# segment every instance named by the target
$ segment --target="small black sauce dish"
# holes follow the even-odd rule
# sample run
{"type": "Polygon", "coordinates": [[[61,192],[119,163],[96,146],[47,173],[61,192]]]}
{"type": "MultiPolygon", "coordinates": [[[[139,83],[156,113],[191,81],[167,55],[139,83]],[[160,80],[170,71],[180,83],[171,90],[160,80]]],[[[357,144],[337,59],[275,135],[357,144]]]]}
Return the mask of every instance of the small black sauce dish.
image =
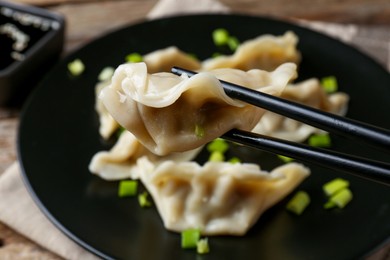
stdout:
{"type": "Polygon", "coordinates": [[[27,5],[14,4],[0,0],[0,106],[21,106],[28,95],[38,82],[43,76],[59,58],[63,48],[65,20],[61,15],[51,12],[47,10],[27,5]]]}

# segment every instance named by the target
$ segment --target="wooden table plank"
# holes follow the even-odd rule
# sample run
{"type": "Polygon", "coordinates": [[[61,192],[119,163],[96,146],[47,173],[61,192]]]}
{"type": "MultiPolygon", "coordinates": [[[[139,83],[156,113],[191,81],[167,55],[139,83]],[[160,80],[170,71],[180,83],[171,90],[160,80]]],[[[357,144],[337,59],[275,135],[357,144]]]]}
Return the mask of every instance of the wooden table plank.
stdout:
{"type": "MultiPolygon", "coordinates": [[[[96,0],[15,0],[15,2],[37,6],[42,7],[47,7],[55,5],[66,4],[79,4],[87,2],[96,2],[96,0]]],[[[141,1],[143,0],[138,0],[141,1]]]]}
{"type": "MultiPolygon", "coordinates": [[[[386,0],[346,0],[342,1],[336,0],[276,0],[270,1],[248,0],[218,0],[237,12],[241,12],[249,14],[262,14],[283,17],[291,17],[312,20],[318,20],[338,22],[348,23],[369,24],[390,24],[390,1],[386,0]]],[[[79,5],[89,3],[92,5],[103,5],[108,2],[114,2],[122,4],[137,5],[142,5],[143,0],[118,0],[114,1],[84,0],[14,0],[17,2],[39,6],[53,6],[63,4],[79,5]]]]}
{"type": "Polygon", "coordinates": [[[59,13],[66,17],[66,39],[65,52],[67,53],[101,35],[125,25],[142,20],[155,4],[157,0],[145,0],[141,1],[112,1],[86,2],[82,4],[66,4],[50,7],[48,8],[51,10],[59,13]]]}
{"type": "Polygon", "coordinates": [[[19,111],[15,109],[10,109],[0,108],[0,167],[0,176],[16,159],[16,136],[19,119],[19,111]]]}
{"type": "Polygon", "coordinates": [[[29,260],[33,259],[48,260],[59,260],[60,258],[54,254],[41,247],[37,245],[33,242],[18,234],[0,222],[0,259],[8,259],[29,260]]]}
{"type": "Polygon", "coordinates": [[[247,14],[268,15],[279,17],[286,17],[311,20],[315,20],[344,23],[371,24],[390,24],[390,1],[386,0],[346,0],[342,1],[336,0],[293,0],[295,1],[285,0],[261,1],[255,0],[242,0],[238,1],[234,0],[218,0],[238,12],[242,12],[247,14]]]}

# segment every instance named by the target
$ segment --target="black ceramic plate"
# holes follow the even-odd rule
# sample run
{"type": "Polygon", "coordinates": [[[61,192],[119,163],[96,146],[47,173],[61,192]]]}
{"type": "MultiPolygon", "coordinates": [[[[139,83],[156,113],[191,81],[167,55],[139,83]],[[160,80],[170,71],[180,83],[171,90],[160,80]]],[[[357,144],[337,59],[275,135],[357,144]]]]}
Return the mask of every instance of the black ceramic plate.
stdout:
{"type": "MultiPolygon", "coordinates": [[[[351,100],[347,116],[390,129],[390,76],[383,68],[356,50],[326,36],[283,22],[263,18],[234,15],[202,15],[170,18],[137,24],[109,34],[91,43],[68,57],[52,70],[25,106],[19,130],[19,154],[26,182],[36,202],[50,220],[75,241],[94,253],[105,258],[134,259],[195,259],[195,251],[181,249],[179,235],[165,230],[155,208],[141,209],[135,199],[119,199],[116,195],[117,183],[104,181],[89,173],[88,166],[91,158],[97,151],[109,148],[112,143],[105,142],[98,136],[98,119],[94,109],[94,87],[99,73],[105,66],[116,66],[123,62],[126,55],[132,52],[147,53],[173,44],[189,53],[194,53],[201,59],[205,59],[218,49],[213,45],[210,34],[216,28],[225,27],[242,41],[267,33],[279,35],[288,30],[294,31],[300,38],[299,48],[304,56],[299,71],[300,79],[336,75],[341,90],[350,94],[351,100]],[[76,79],[67,73],[67,63],[76,58],[83,60],[86,66],[86,72],[76,79]]],[[[390,237],[390,189],[386,186],[309,164],[313,174],[298,187],[310,193],[313,202],[299,218],[285,210],[286,198],[264,214],[248,234],[242,237],[213,237],[209,239],[212,252],[201,259],[351,259],[368,255],[390,237]],[[350,181],[354,199],[345,209],[324,210],[323,205],[326,199],[321,190],[321,185],[335,177],[343,177],[350,181]]],[[[382,153],[334,135],[332,149],[382,160],[389,158],[382,153]]],[[[267,170],[281,163],[274,155],[241,147],[235,151],[245,161],[259,162],[267,170]]]]}

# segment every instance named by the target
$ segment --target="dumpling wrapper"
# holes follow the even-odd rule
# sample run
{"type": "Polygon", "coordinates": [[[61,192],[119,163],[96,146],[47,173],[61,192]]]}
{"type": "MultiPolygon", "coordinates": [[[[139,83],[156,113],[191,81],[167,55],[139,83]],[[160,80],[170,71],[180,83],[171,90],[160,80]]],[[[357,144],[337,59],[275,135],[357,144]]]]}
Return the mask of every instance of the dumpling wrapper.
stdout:
{"type": "MultiPolygon", "coordinates": [[[[170,72],[172,67],[176,66],[195,71],[203,71],[212,70],[218,68],[235,68],[240,69],[245,68],[245,70],[254,69],[259,69],[272,70],[285,62],[290,61],[298,64],[300,60],[300,54],[296,47],[298,40],[297,36],[292,32],[287,32],[282,36],[262,35],[256,38],[245,41],[233,56],[223,56],[218,58],[208,59],[203,62],[197,60],[175,46],[171,46],[148,53],[142,57],[147,66],[149,74],[161,72],[170,72]],[[254,60],[252,59],[258,56],[258,59],[254,60]],[[253,51],[253,55],[249,53],[253,51]],[[280,48],[286,48],[283,50],[280,48]]],[[[100,118],[100,127],[99,132],[103,138],[108,139],[116,130],[119,126],[115,120],[108,114],[100,99],[96,97],[96,109],[100,118]]],[[[100,83],[96,86],[96,91],[100,93],[101,85],[110,84],[110,80],[106,82],[100,83]]]]}
{"type": "Polygon", "coordinates": [[[106,80],[108,81],[99,82],[95,87],[95,109],[99,117],[99,134],[105,139],[107,139],[113,135],[119,127],[119,125],[112,116],[108,112],[103,103],[98,97],[102,89],[110,85],[110,80],[106,80]]]}
{"type": "Polygon", "coordinates": [[[143,60],[147,65],[149,73],[170,72],[172,67],[176,66],[196,71],[201,69],[201,64],[198,60],[186,53],[180,50],[175,46],[171,46],[166,48],[162,49],[146,54],[143,58],[143,60]]]}
{"type": "Polygon", "coordinates": [[[165,228],[177,232],[192,228],[200,229],[203,235],[244,235],[257,220],[263,212],[281,200],[302,182],[310,173],[309,169],[297,163],[291,163],[278,167],[269,173],[261,170],[257,164],[233,164],[226,162],[209,162],[202,166],[194,162],[186,162],[176,163],[168,160],[157,166],[144,158],[138,160],[140,175],[140,179],[150,193],[163,221],[165,228]]]}
{"type": "Polygon", "coordinates": [[[284,34],[285,35],[279,36],[270,35],[268,34],[259,36],[256,38],[246,41],[239,45],[239,46],[233,55],[224,55],[203,61],[202,65],[202,69],[207,71],[219,68],[233,68],[243,70],[245,71],[253,69],[260,69],[270,71],[275,69],[282,64],[288,62],[299,64],[301,58],[301,54],[297,49],[298,37],[293,32],[289,31],[284,34]]]}
{"type": "MultiPolygon", "coordinates": [[[[151,73],[164,72],[169,72],[173,66],[177,66],[189,69],[190,70],[199,70],[201,66],[201,63],[186,53],[180,50],[176,46],[172,46],[162,49],[146,54],[143,58],[145,63],[147,64],[148,70],[151,73]]],[[[95,86],[96,98],[95,104],[95,108],[99,116],[99,123],[100,121],[99,131],[100,135],[105,139],[107,139],[113,135],[117,129],[118,129],[119,125],[112,117],[107,111],[101,100],[98,98],[100,91],[111,83],[111,79],[106,81],[100,82],[95,86]]]]}
{"type": "MultiPolygon", "coordinates": [[[[339,115],[345,115],[347,110],[349,98],[347,94],[340,92],[336,92],[331,94],[327,94],[321,85],[319,79],[312,78],[296,84],[291,84],[286,87],[281,95],[281,97],[289,100],[322,110],[331,113],[339,115]]],[[[301,142],[307,139],[311,134],[324,132],[324,131],[309,125],[297,121],[272,112],[266,111],[252,132],[283,139],[297,142],[301,142]]]]}
{"type": "Polygon", "coordinates": [[[154,163],[157,165],[166,160],[178,162],[191,160],[199,153],[201,148],[180,153],[173,153],[167,156],[158,156],[152,153],[147,149],[136,139],[134,135],[127,131],[123,131],[115,145],[108,151],[100,151],[94,155],[89,165],[89,171],[95,174],[106,180],[118,180],[130,178],[131,179],[139,179],[139,172],[137,164],[137,160],[142,157],[147,157],[149,161],[154,163]]]}
{"type": "Polygon", "coordinates": [[[170,73],[164,73],[148,74],[146,63],[121,64],[113,75],[111,84],[100,92],[100,97],[107,110],[118,123],[134,134],[139,141],[152,152],[158,155],[164,155],[174,152],[179,152],[191,150],[201,146],[234,128],[245,130],[251,130],[257,123],[264,112],[264,110],[230,98],[225,93],[222,86],[217,78],[235,83],[253,89],[275,95],[281,94],[288,82],[296,77],[296,65],[292,63],[287,63],[280,66],[273,72],[258,70],[251,70],[247,72],[231,69],[223,69],[210,72],[202,72],[190,78],[184,76],[180,77],[170,73]],[[195,132],[196,127],[202,130],[200,135],[195,132]]]}

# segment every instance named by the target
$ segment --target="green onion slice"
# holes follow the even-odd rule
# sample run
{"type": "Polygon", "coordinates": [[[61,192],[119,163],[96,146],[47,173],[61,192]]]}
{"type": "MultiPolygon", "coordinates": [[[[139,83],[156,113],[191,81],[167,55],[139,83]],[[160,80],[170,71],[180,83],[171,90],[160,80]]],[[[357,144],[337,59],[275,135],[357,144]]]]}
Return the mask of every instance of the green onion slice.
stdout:
{"type": "Polygon", "coordinates": [[[132,53],[126,56],[125,60],[128,62],[136,63],[138,62],[142,62],[143,60],[142,54],[141,56],[140,54],[135,52],[136,53],[132,53]]]}
{"type": "Polygon", "coordinates": [[[352,193],[349,188],[344,188],[329,198],[329,200],[324,206],[325,209],[329,209],[337,206],[339,208],[343,208],[351,201],[353,197],[352,193]]]}
{"type": "Polygon", "coordinates": [[[277,155],[279,159],[280,159],[284,162],[286,163],[290,162],[294,160],[293,158],[281,155],[277,155]]]}
{"type": "Polygon", "coordinates": [[[233,164],[237,163],[241,163],[241,160],[237,157],[233,157],[231,158],[230,158],[228,162],[232,163],[233,164]]]}
{"type": "Polygon", "coordinates": [[[207,149],[210,153],[215,152],[225,153],[229,148],[229,145],[224,139],[218,138],[214,140],[207,145],[207,149]]]}
{"type": "Polygon", "coordinates": [[[235,51],[238,47],[240,44],[239,40],[236,37],[232,36],[230,37],[229,38],[227,44],[229,47],[231,51],[235,51]]]}
{"type": "Polygon", "coordinates": [[[222,46],[228,44],[229,37],[230,37],[229,33],[226,29],[222,28],[217,28],[219,29],[214,30],[212,34],[212,37],[213,41],[216,46],[222,46]]]}
{"type": "Polygon", "coordinates": [[[324,89],[327,93],[333,93],[337,91],[338,89],[338,85],[337,80],[335,76],[329,76],[321,79],[321,84],[324,89]]]}
{"type": "Polygon", "coordinates": [[[138,201],[141,207],[150,207],[152,204],[150,200],[149,199],[149,193],[145,191],[144,192],[138,195],[138,201]]]}
{"type": "Polygon", "coordinates": [[[195,127],[195,135],[199,138],[200,138],[204,137],[205,133],[205,129],[200,125],[196,124],[195,127]]]}
{"type": "Polygon", "coordinates": [[[347,180],[340,178],[336,178],[326,183],[322,186],[323,190],[327,196],[331,196],[335,194],[339,191],[341,190],[349,187],[349,183],[347,180]]]}
{"type": "Polygon", "coordinates": [[[85,68],[85,66],[81,60],[80,59],[76,59],[69,63],[68,64],[68,69],[71,74],[71,75],[76,76],[80,75],[84,72],[85,68]]]}
{"type": "Polygon", "coordinates": [[[310,146],[317,147],[330,147],[331,145],[331,139],[328,133],[323,133],[325,134],[314,134],[310,136],[308,142],[310,146]]]}
{"type": "Polygon", "coordinates": [[[202,238],[204,239],[200,239],[197,243],[197,253],[200,254],[205,254],[209,253],[210,250],[208,240],[207,238],[202,238]]]}
{"type": "Polygon", "coordinates": [[[105,69],[104,67],[100,73],[99,72],[98,79],[100,81],[105,81],[110,79],[114,73],[114,68],[112,67],[105,67],[105,69]]]}
{"type": "Polygon", "coordinates": [[[221,162],[225,161],[225,157],[224,154],[218,151],[214,151],[214,153],[213,151],[209,157],[209,160],[207,161],[216,162],[221,162]]]}
{"type": "Polygon", "coordinates": [[[181,245],[183,249],[186,249],[197,248],[197,244],[200,239],[200,230],[198,229],[188,229],[181,232],[181,245]]]}
{"type": "Polygon", "coordinates": [[[188,57],[189,57],[195,60],[199,60],[196,54],[192,53],[187,53],[188,57]]]}
{"type": "Polygon", "coordinates": [[[119,184],[118,195],[119,197],[123,197],[134,196],[137,194],[138,182],[134,180],[121,180],[119,184]]]}
{"type": "Polygon", "coordinates": [[[211,56],[213,58],[215,58],[221,56],[222,54],[218,52],[214,52],[211,56]]]}
{"type": "Polygon", "coordinates": [[[123,132],[128,131],[123,127],[121,126],[120,125],[116,131],[116,137],[119,138],[123,132]]]}
{"type": "Polygon", "coordinates": [[[297,215],[301,215],[306,208],[310,203],[310,198],[307,192],[303,191],[298,191],[291,199],[287,204],[286,209],[296,214],[297,215]]]}

